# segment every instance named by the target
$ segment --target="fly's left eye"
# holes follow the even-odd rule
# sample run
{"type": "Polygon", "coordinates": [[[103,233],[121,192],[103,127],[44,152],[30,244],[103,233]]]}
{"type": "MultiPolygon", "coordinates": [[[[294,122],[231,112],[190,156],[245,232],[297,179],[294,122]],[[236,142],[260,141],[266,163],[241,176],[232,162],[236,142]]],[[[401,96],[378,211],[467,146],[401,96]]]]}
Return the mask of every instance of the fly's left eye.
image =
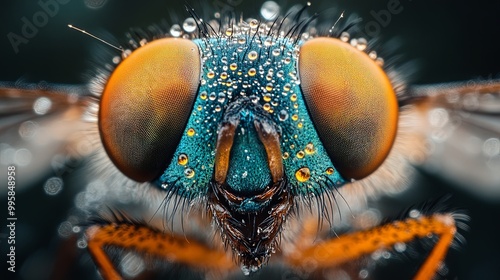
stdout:
{"type": "Polygon", "coordinates": [[[347,178],[360,179],[367,176],[377,169],[385,159],[391,148],[396,134],[398,114],[398,107],[395,93],[389,80],[385,73],[368,55],[337,39],[329,38],[317,38],[307,42],[301,47],[299,61],[299,72],[303,94],[310,114],[319,135],[331,160],[341,175],[347,178]]]}
{"type": "Polygon", "coordinates": [[[197,46],[189,40],[168,38],[154,41],[136,50],[120,64],[111,75],[106,85],[100,102],[99,121],[99,129],[102,142],[108,155],[119,170],[132,179],[140,182],[151,181],[160,175],[170,161],[183,133],[192,108],[200,80],[201,62],[197,46]]]}

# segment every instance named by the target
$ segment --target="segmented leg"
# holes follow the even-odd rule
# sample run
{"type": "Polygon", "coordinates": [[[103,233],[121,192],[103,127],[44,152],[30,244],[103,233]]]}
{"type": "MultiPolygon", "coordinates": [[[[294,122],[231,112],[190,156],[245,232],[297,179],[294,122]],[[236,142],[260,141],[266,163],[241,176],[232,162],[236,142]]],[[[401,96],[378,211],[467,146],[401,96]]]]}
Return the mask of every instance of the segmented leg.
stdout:
{"type": "Polygon", "coordinates": [[[300,248],[290,255],[285,257],[287,262],[296,268],[301,268],[301,264],[314,262],[318,268],[325,268],[334,267],[356,259],[384,248],[389,249],[397,243],[406,243],[419,238],[424,238],[431,234],[438,236],[439,240],[418,272],[414,279],[420,280],[427,279],[431,279],[435,274],[445,256],[447,251],[453,240],[456,230],[455,222],[451,214],[436,214],[429,216],[424,216],[416,219],[410,218],[401,221],[397,221],[367,230],[343,235],[306,248],[300,248]]]}
{"type": "Polygon", "coordinates": [[[110,224],[106,225],[96,225],[89,228],[86,232],[88,239],[88,248],[93,259],[100,271],[104,279],[122,279],[104,250],[104,246],[114,246],[120,248],[133,250],[136,252],[168,261],[184,264],[201,269],[210,269],[226,271],[234,269],[234,265],[232,261],[225,252],[213,250],[195,241],[187,241],[184,236],[176,236],[169,233],[162,233],[151,229],[145,226],[126,224],[110,224]]]}

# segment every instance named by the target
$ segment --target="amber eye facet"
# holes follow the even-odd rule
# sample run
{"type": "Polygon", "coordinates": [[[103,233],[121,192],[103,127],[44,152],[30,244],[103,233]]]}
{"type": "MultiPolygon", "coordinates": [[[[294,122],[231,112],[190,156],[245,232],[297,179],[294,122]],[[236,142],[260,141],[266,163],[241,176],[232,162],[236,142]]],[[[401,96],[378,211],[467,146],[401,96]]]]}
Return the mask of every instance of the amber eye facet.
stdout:
{"type": "Polygon", "coordinates": [[[102,142],[108,155],[119,170],[132,179],[140,182],[151,181],[160,175],[170,161],[185,128],[195,99],[200,79],[201,63],[198,47],[190,40],[167,38],[154,41],[136,50],[120,63],[110,77],[104,89],[100,103],[99,120],[99,129],[102,142]]]}
{"type": "Polygon", "coordinates": [[[386,74],[367,54],[360,51],[348,44],[333,38],[317,38],[307,42],[301,47],[299,59],[299,71],[301,86],[308,109],[322,142],[330,158],[342,176],[349,179],[360,179],[366,177],[378,168],[386,158],[393,144],[396,135],[398,116],[398,105],[394,90],[386,74]]]}

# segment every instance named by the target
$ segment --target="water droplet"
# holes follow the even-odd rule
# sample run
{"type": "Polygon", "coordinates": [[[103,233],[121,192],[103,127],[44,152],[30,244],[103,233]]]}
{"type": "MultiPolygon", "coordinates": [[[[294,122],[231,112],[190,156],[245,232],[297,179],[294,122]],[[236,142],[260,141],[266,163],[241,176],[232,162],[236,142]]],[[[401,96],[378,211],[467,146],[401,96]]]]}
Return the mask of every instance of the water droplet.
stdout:
{"type": "Polygon", "coordinates": [[[315,153],[315,149],[313,143],[308,143],[305,148],[305,152],[308,154],[312,154],[315,153]]]}
{"type": "Polygon", "coordinates": [[[376,51],[372,51],[369,53],[369,57],[374,60],[377,59],[377,55],[376,51]]]}
{"type": "Polygon", "coordinates": [[[216,98],[217,97],[215,92],[211,92],[209,96],[209,100],[214,101],[216,98]]]}
{"type": "Polygon", "coordinates": [[[26,121],[20,125],[18,132],[20,136],[24,139],[30,139],[34,137],[37,133],[40,127],[37,122],[31,121],[26,121]]]}
{"type": "Polygon", "coordinates": [[[395,244],[394,247],[395,250],[400,253],[404,252],[406,249],[406,244],[401,242],[399,242],[395,244]]]}
{"type": "Polygon", "coordinates": [[[358,43],[358,39],[356,38],[354,38],[350,40],[350,45],[354,47],[356,47],[358,43]]]}
{"type": "Polygon", "coordinates": [[[195,174],[195,171],[194,170],[190,168],[186,168],[184,171],[184,173],[185,177],[189,178],[193,178],[195,174]]]}
{"type": "Polygon", "coordinates": [[[267,1],[263,3],[263,4],[260,11],[261,14],[264,19],[270,21],[275,20],[278,16],[280,12],[280,7],[276,2],[272,1],[267,1]]]}
{"type": "Polygon", "coordinates": [[[272,83],[268,83],[266,86],[266,90],[269,92],[271,92],[272,91],[274,86],[273,85],[272,83]]]}
{"type": "Polygon", "coordinates": [[[238,43],[243,45],[244,44],[246,43],[246,38],[245,37],[241,37],[238,39],[238,43]]]}
{"type": "Polygon", "coordinates": [[[183,28],[186,32],[190,33],[196,30],[197,26],[196,27],[196,22],[193,18],[189,17],[183,23],[183,28]]]}
{"type": "Polygon", "coordinates": [[[256,75],[257,72],[255,68],[251,68],[250,70],[249,68],[248,75],[252,77],[256,75]]]}
{"type": "Polygon", "coordinates": [[[85,239],[81,238],[83,239],[79,239],[77,242],[77,247],[81,249],[83,249],[87,247],[87,243],[85,239]]]}
{"type": "Polygon", "coordinates": [[[234,71],[237,70],[238,67],[236,63],[232,63],[230,66],[230,70],[234,71]]]}
{"type": "Polygon", "coordinates": [[[208,72],[207,75],[207,76],[209,79],[213,79],[215,76],[214,70],[213,72],[212,70],[208,72]]]}
{"type": "Polygon", "coordinates": [[[286,110],[285,111],[284,109],[280,111],[279,114],[279,120],[282,121],[286,121],[288,119],[289,115],[286,110]]]}
{"type": "Polygon", "coordinates": [[[377,64],[378,65],[381,67],[385,66],[384,65],[384,59],[380,57],[378,57],[375,61],[377,64]]]}
{"type": "Polygon", "coordinates": [[[305,157],[305,155],[304,151],[300,150],[301,151],[297,152],[296,157],[297,155],[297,158],[301,159],[305,157]]]}
{"type": "Polygon", "coordinates": [[[36,114],[40,115],[44,115],[48,113],[52,106],[52,102],[49,98],[45,97],[41,97],[37,99],[36,100],[33,105],[33,109],[36,114]]]}
{"type": "Polygon", "coordinates": [[[344,42],[348,42],[350,38],[350,34],[346,32],[342,32],[342,34],[340,36],[340,40],[344,42]]]}
{"type": "Polygon", "coordinates": [[[365,279],[369,276],[369,272],[365,269],[363,269],[359,271],[359,276],[361,279],[365,279]]]}
{"type": "Polygon", "coordinates": [[[253,19],[249,22],[249,26],[253,29],[257,28],[259,24],[259,21],[255,19],[253,19]]]}
{"type": "Polygon", "coordinates": [[[146,267],[143,259],[136,254],[137,253],[129,252],[124,256],[120,262],[121,273],[122,272],[126,278],[135,278],[144,271],[145,267],[146,267]]]}
{"type": "Polygon", "coordinates": [[[115,65],[116,64],[120,63],[121,59],[121,57],[120,56],[116,56],[114,57],[113,57],[112,61],[115,65]]]}
{"type": "Polygon", "coordinates": [[[494,157],[500,154],[500,140],[496,138],[488,138],[483,144],[483,145],[482,149],[485,156],[490,157],[494,157]]]}
{"type": "Polygon", "coordinates": [[[273,48],[272,55],[274,56],[278,56],[282,53],[281,52],[279,48],[275,48],[274,50],[273,48]]]}
{"type": "Polygon", "coordinates": [[[56,195],[62,190],[63,186],[63,182],[61,178],[57,177],[52,177],[47,180],[44,185],[44,189],[45,193],[52,196],[56,195]]]}
{"type": "Polygon", "coordinates": [[[218,95],[218,102],[222,103],[225,102],[226,95],[222,92],[221,91],[218,95]]]}
{"type": "Polygon", "coordinates": [[[295,174],[296,179],[300,182],[305,182],[309,180],[310,178],[310,172],[309,168],[305,167],[301,167],[303,168],[298,169],[295,174]]]}
{"type": "Polygon", "coordinates": [[[367,48],[367,44],[368,44],[366,39],[364,38],[359,38],[357,42],[356,48],[361,51],[363,51],[367,48]]]}
{"type": "Polygon", "coordinates": [[[271,94],[267,93],[263,95],[263,100],[266,102],[270,102],[271,100],[271,94]]]}
{"type": "Polygon", "coordinates": [[[251,99],[252,103],[257,104],[259,102],[260,98],[257,96],[253,95],[251,96],[250,97],[250,101],[251,99]]]}
{"type": "Polygon", "coordinates": [[[409,217],[414,218],[414,219],[419,218],[421,214],[420,211],[416,210],[417,209],[412,209],[409,213],[409,217]]]}
{"type": "Polygon", "coordinates": [[[24,148],[17,150],[14,154],[14,163],[20,166],[26,166],[30,164],[32,159],[32,155],[31,151],[25,148],[24,148]]]}
{"type": "Polygon", "coordinates": [[[442,108],[435,108],[437,109],[432,109],[429,113],[429,121],[432,126],[437,128],[441,128],[445,126],[448,122],[449,120],[449,116],[448,111],[442,108]]]}
{"type": "Polygon", "coordinates": [[[178,164],[183,165],[183,166],[187,164],[188,162],[188,156],[185,154],[180,154],[178,157],[178,164]]]}
{"type": "Polygon", "coordinates": [[[256,60],[258,57],[258,53],[255,51],[250,51],[248,54],[248,59],[252,61],[256,60]]]}
{"type": "Polygon", "coordinates": [[[288,159],[289,157],[289,153],[288,152],[284,152],[282,158],[284,159],[288,159]]]}

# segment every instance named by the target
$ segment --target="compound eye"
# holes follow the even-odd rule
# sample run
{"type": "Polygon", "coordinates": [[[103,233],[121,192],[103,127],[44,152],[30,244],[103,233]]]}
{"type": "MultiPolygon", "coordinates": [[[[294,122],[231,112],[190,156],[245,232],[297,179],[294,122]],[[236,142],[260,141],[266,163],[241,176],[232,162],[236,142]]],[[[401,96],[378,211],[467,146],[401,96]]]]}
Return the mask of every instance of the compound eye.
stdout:
{"type": "Polygon", "coordinates": [[[369,175],[379,167],[387,156],[393,144],[397,130],[398,108],[396,96],[390,81],[385,73],[368,55],[337,39],[331,38],[317,38],[307,42],[301,47],[299,61],[299,72],[303,94],[310,114],[322,142],[331,160],[341,175],[349,179],[361,179],[369,175]]]}
{"type": "Polygon", "coordinates": [[[130,54],[115,70],[111,75],[104,89],[100,103],[99,116],[99,129],[102,142],[107,153],[119,170],[135,181],[142,182],[154,180],[164,171],[170,161],[183,133],[194,102],[200,80],[201,62],[198,48],[193,42],[183,39],[166,38],[153,41],[130,54]]]}

